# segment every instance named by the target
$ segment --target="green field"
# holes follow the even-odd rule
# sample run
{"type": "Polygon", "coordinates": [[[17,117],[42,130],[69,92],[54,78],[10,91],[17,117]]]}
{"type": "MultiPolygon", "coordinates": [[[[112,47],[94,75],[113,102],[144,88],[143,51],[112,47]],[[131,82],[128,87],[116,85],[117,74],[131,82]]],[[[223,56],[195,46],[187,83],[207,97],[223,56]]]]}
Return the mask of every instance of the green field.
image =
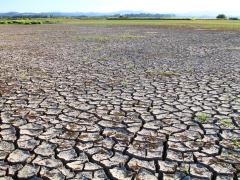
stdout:
{"type": "Polygon", "coordinates": [[[240,31],[240,20],[185,20],[118,20],[96,19],[71,19],[57,18],[53,18],[51,19],[38,19],[16,20],[0,20],[0,24],[6,25],[7,24],[70,24],[74,25],[95,26],[146,26],[163,28],[176,29],[196,29],[217,30],[221,30],[240,31]]]}

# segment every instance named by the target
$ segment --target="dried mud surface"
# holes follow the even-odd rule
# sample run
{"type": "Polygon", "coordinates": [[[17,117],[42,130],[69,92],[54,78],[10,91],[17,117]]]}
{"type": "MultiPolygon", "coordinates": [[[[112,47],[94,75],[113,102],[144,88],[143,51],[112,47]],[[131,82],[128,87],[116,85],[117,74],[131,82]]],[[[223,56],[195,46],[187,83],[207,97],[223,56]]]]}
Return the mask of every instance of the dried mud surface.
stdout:
{"type": "Polygon", "coordinates": [[[142,27],[88,27],[56,25],[34,26],[0,26],[0,179],[140,179],[239,179],[240,171],[240,34],[236,32],[229,32],[190,30],[170,30],[142,27]]]}

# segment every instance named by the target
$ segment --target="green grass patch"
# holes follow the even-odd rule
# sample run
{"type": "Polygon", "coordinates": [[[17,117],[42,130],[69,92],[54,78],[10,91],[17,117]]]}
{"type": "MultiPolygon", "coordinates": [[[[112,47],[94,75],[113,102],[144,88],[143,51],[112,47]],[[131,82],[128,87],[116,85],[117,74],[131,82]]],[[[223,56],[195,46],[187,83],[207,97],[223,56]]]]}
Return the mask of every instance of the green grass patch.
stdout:
{"type": "MultiPolygon", "coordinates": [[[[226,30],[240,30],[240,21],[220,20],[195,20],[191,21],[187,20],[100,20],[76,20],[68,19],[58,20],[57,22],[51,19],[50,21],[39,21],[43,23],[56,23],[71,24],[84,25],[105,26],[156,26],[168,28],[187,29],[207,29],[226,30]]],[[[30,23],[26,21],[25,21],[25,23],[30,23]]]]}
{"type": "Polygon", "coordinates": [[[54,24],[58,22],[59,21],[57,21],[53,19],[20,19],[14,20],[2,19],[1,21],[0,19],[0,24],[7,25],[12,25],[10,24],[14,25],[18,24],[19,25],[30,25],[45,24],[54,24]]]}
{"type": "Polygon", "coordinates": [[[88,26],[151,26],[163,28],[176,29],[185,29],[214,30],[235,30],[239,31],[240,29],[240,21],[232,20],[176,20],[125,20],[116,20],[96,19],[87,19],[83,20],[79,19],[62,19],[64,20],[59,20],[60,23],[67,24],[83,25],[88,26]]]}
{"type": "Polygon", "coordinates": [[[174,29],[187,29],[210,30],[221,30],[240,31],[240,20],[218,20],[210,19],[212,20],[204,19],[194,19],[190,20],[180,19],[165,20],[161,19],[157,20],[145,19],[124,20],[120,20],[94,19],[84,19],[64,18],[38,18],[34,19],[24,19],[10,20],[4,19],[0,20],[0,24],[67,24],[71,25],[92,26],[102,26],[106,27],[113,26],[146,26],[163,28],[174,29]]]}

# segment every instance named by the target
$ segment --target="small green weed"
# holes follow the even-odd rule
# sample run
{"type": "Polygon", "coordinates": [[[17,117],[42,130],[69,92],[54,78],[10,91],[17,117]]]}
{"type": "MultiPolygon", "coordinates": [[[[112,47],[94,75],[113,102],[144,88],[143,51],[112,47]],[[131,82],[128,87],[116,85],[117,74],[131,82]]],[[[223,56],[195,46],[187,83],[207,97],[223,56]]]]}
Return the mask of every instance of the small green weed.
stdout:
{"type": "Polygon", "coordinates": [[[127,88],[129,84],[128,80],[124,80],[122,83],[122,86],[126,88],[127,88]]]}
{"type": "Polygon", "coordinates": [[[28,80],[28,76],[27,73],[23,73],[20,75],[20,79],[24,81],[24,80],[28,80]]]}
{"type": "Polygon", "coordinates": [[[224,126],[230,128],[234,128],[234,124],[233,126],[231,119],[223,119],[219,121],[221,122],[220,123],[224,126]]]}
{"type": "Polygon", "coordinates": [[[155,78],[157,75],[156,71],[152,70],[148,70],[145,72],[147,77],[150,78],[155,78]]]}
{"type": "Polygon", "coordinates": [[[185,166],[183,171],[184,171],[185,174],[188,175],[190,174],[190,168],[187,166],[185,166]]]}
{"type": "Polygon", "coordinates": [[[240,139],[233,139],[232,142],[235,147],[240,148],[240,139]]]}
{"type": "Polygon", "coordinates": [[[209,118],[207,114],[202,112],[197,114],[197,119],[202,123],[203,123],[207,122],[208,118],[209,118]]]}

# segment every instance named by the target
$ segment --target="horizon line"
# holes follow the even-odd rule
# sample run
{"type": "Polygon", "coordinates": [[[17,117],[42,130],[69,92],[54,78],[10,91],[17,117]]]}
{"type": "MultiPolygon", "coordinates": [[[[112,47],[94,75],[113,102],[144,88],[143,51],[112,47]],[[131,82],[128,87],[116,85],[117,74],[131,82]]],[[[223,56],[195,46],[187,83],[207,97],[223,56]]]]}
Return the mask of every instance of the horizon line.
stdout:
{"type": "MultiPolygon", "coordinates": [[[[171,12],[153,12],[138,10],[121,10],[117,11],[113,11],[109,12],[105,11],[106,12],[88,11],[50,11],[34,12],[28,11],[30,12],[24,11],[26,12],[16,11],[10,11],[0,12],[1,14],[14,13],[31,13],[35,14],[48,13],[71,13],[88,14],[92,13],[101,14],[119,14],[123,13],[128,14],[128,13],[133,14],[135,13],[138,14],[142,13],[147,14],[167,14],[182,15],[186,15],[191,16],[189,15],[202,16],[214,16],[220,14],[225,14],[228,16],[240,16],[240,14],[238,14],[232,15],[231,13],[210,11],[203,12],[201,11],[197,11],[179,12],[175,12],[177,13],[171,12]]],[[[233,14],[235,13],[233,12],[232,12],[233,14]]]]}

